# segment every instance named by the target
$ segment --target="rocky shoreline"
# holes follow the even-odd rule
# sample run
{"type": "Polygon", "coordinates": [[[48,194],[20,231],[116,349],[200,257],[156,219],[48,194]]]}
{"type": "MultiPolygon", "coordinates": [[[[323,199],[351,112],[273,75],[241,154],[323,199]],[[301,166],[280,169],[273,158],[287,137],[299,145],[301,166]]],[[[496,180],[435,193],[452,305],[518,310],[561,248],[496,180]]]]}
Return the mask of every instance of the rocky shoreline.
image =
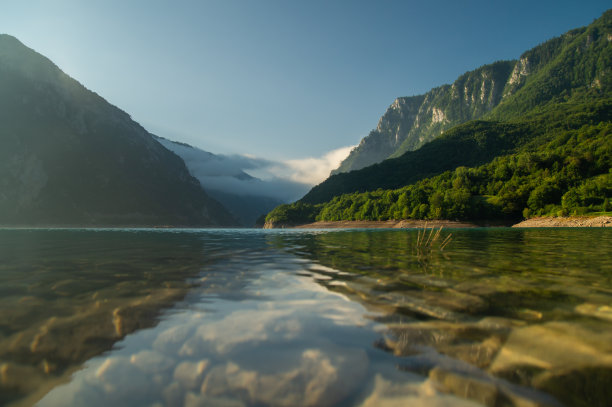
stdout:
{"type": "Polygon", "coordinates": [[[612,216],[599,216],[597,217],[541,217],[528,219],[512,226],[515,227],[527,228],[530,227],[612,227],[612,216]]]}

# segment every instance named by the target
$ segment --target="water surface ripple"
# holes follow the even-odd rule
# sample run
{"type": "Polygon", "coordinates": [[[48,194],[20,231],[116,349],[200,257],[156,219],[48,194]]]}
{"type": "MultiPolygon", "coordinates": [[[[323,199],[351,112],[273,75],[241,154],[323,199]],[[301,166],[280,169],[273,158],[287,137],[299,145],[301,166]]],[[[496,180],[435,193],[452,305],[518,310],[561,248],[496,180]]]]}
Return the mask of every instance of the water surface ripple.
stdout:
{"type": "Polygon", "coordinates": [[[400,405],[467,406],[608,405],[612,395],[612,231],[603,229],[499,229],[444,230],[433,245],[413,230],[287,231],[243,230],[0,230],[0,403],[12,405],[71,406],[268,406],[391,406],[400,405]],[[439,243],[452,232],[452,242],[441,251],[439,243]]]}

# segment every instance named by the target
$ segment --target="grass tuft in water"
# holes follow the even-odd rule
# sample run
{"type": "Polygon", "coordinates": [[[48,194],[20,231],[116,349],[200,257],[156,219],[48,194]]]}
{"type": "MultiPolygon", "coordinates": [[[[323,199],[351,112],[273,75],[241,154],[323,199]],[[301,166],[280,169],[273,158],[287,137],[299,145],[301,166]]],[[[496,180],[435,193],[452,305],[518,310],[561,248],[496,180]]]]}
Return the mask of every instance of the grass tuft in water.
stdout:
{"type": "Polygon", "coordinates": [[[443,226],[436,230],[435,226],[428,230],[427,223],[422,230],[419,230],[417,236],[416,250],[418,256],[426,256],[431,254],[432,252],[437,251],[442,252],[452,240],[452,233],[450,233],[444,237],[442,235],[443,226]]]}

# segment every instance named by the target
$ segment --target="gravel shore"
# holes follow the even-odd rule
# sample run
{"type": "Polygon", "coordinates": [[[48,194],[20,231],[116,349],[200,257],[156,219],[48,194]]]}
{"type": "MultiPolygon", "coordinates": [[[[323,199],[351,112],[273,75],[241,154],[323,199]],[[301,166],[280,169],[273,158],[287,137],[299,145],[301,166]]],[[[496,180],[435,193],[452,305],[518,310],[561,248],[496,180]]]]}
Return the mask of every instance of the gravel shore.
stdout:
{"type": "Polygon", "coordinates": [[[419,228],[430,227],[461,228],[478,227],[478,225],[470,222],[466,222],[443,220],[431,220],[427,221],[421,220],[390,220],[386,221],[326,221],[316,222],[308,224],[296,226],[294,228],[307,229],[333,229],[356,228],[419,228]]]}
{"type": "Polygon", "coordinates": [[[527,219],[513,226],[514,227],[524,227],[522,228],[531,227],[612,227],[612,216],[600,216],[596,217],[543,217],[527,219]]]}

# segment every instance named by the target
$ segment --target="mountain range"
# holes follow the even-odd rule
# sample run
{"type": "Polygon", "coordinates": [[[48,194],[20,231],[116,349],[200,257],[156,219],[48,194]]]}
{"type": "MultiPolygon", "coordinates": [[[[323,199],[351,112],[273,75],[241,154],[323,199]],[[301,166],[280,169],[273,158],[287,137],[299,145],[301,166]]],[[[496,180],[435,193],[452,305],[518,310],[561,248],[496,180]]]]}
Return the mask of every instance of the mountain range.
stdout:
{"type": "Polygon", "coordinates": [[[496,62],[463,74],[454,83],[435,88],[423,95],[397,98],[380,119],[376,128],[369,133],[332,174],[360,169],[390,158],[396,158],[406,152],[415,150],[459,124],[479,118],[492,117],[505,119],[547,102],[564,91],[582,87],[607,88],[611,80],[609,74],[610,56],[605,49],[609,40],[606,36],[605,15],[590,27],[572,30],[561,36],[550,40],[522,54],[518,60],[496,62]],[[578,70],[570,72],[563,71],[568,67],[578,70]]]}
{"type": "Polygon", "coordinates": [[[608,11],[587,27],[579,28],[538,45],[512,61],[498,61],[461,75],[454,83],[438,87],[422,95],[396,98],[375,128],[325,181],[314,187],[295,204],[281,204],[301,195],[305,185],[279,179],[261,180],[243,170],[271,164],[244,156],[218,155],[152,135],[127,114],[61,71],[55,64],[9,35],[0,35],[0,226],[186,226],[191,227],[252,226],[260,215],[271,210],[266,219],[272,223],[297,223],[315,220],[498,217],[514,218],[542,215],[607,211],[612,193],[610,124],[612,107],[612,11],[608,11]]]}
{"type": "Polygon", "coordinates": [[[329,178],[313,188],[297,203],[276,208],[266,218],[269,225],[304,223],[316,220],[344,220],[431,219],[518,218],[539,215],[576,214],[609,210],[609,200],[612,196],[612,142],[610,133],[612,104],[612,9],[586,27],[575,29],[526,51],[517,61],[500,61],[464,74],[452,84],[436,88],[424,95],[396,99],[380,120],[377,127],[351,153],[329,178]]]}

